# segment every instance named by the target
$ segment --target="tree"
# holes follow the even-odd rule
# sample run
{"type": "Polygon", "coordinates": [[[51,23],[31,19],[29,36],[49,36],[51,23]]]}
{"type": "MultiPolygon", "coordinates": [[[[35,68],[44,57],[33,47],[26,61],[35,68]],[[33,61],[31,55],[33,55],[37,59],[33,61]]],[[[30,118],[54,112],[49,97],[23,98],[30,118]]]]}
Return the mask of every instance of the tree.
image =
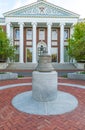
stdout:
{"type": "Polygon", "coordinates": [[[14,54],[15,50],[14,46],[12,46],[9,39],[8,39],[6,34],[0,26],[0,61],[3,61],[1,62],[5,61],[9,58],[11,61],[14,57],[14,54]]]}
{"type": "Polygon", "coordinates": [[[84,61],[85,63],[85,22],[81,22],[74,25],[74,32],[71,38],[68,40],[69,46],[68,45],[69,48],[68,53],[70,57],[71,55],[71,57],[76,59],[78,61],[82,61],[80,62],[84,61]]]}

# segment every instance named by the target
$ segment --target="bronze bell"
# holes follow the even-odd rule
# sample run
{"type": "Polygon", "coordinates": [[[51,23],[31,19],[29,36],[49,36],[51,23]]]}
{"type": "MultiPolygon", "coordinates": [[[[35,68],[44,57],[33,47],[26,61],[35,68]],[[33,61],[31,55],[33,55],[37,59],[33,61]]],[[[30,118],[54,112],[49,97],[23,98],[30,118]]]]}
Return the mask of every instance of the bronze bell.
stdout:
{"type": "Polygon", "coordinates": [[[47,54],[43,54],[39,56],[39,61],[38,65],[35,70],[37,71],[44,72],[50,72],[54,70],[54,69],[51,63],[51,56],[47,54]]]}

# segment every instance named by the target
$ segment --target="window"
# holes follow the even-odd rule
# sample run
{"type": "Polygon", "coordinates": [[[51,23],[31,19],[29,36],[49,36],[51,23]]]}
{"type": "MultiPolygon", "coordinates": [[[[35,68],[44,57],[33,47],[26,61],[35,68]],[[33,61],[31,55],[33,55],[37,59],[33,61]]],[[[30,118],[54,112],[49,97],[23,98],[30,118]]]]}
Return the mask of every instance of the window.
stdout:
{"type": "Polygon", "coordinates": [[[15,40],[19,40],[20,38],[20,32],[18,27],[16,30],[15,28],[14,34],[14,38],[15,40]]]}
{"type": "Polygon", "coordinates": [[[45,30],[44,29],[40,29],[39,32],[39,40],[45,40],[45,30]]]}
{"type": "Polygon", "coordinates": [[[70,30],[66,29],[64,31],[64,40],[67,40],[69,37],[69,31],[70,30]]]}
{"type": "Polygon", "coordinates": [[[30,47],[29,49],[27,46],[26,51],[26,61],[28,62],[32,62],[32,48],[30,47]]]}
{"type": "Polygon", "coordinates": [[[32,29],[27,29],[26,34],[26,40],[32,40],[32,29]]]}
{"type": "Polygon", "coordinates": [[[20,48],[16,46],[15,51],[15,62],[19,62],[19,50],[20,48]]]}
{"type": "Polygon", "coordinates": [[[51,56],[52,62],[58,62],[58,47],[54,48],[53,46],[51,49],[51,56]]]}
{"type": "Polygon", "coordinates": [[[64,46],[64,60],[65,62],[69,62],[69,58],[68,51],[68,46],[64,46]]]}
{"type": "Polygon", "coordinates": [[[57,31],[58,30],[54,29],[52,31],[52,40],[57,40],[57,31]]]}

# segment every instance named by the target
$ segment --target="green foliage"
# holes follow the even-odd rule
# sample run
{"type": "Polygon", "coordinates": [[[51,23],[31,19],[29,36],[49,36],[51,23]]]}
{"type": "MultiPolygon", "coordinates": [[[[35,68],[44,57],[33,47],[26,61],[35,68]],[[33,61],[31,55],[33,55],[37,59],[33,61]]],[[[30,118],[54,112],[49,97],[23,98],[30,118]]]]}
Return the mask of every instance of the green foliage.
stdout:
{"type": "Polygon", "coordinates": [[[80,74],[85,74],[85,71],[81,71],[83,72],[80,72],[80,74]]]}
{"type": "Polygon", "coordinates": [[[78,22],[75,26],[74,24],[74,32],[72,36],[68,41],[69,45],[69,51],[68,52],[71,57],[76,59],[78,61],[85,61],[85,23],[83,22],[79,23],[78,22]]]}
{"type": "Polygon", "coordinates": [[[11,61],[14,57],[14,50],[15,52],[14,46],[12,46],[9,39],[8,39],[6,34],[0,26],[0,61],[5,61],[9,58],[11,61]]]}

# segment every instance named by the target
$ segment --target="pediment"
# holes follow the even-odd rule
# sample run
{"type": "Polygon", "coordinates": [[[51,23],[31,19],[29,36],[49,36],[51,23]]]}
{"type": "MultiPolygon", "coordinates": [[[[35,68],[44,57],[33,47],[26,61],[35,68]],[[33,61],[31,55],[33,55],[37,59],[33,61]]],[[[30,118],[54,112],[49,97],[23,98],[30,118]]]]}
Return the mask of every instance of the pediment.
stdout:
{"type": "Polygon", "coordinates": [[[36,2],[32,4],[19,8],[8,12],[3,15],[6,17],[79,17],[79,15],[72,12],[64,9],[55,5],[52,4],[45,1],[38,1],[40,2],[36,2]]]}

